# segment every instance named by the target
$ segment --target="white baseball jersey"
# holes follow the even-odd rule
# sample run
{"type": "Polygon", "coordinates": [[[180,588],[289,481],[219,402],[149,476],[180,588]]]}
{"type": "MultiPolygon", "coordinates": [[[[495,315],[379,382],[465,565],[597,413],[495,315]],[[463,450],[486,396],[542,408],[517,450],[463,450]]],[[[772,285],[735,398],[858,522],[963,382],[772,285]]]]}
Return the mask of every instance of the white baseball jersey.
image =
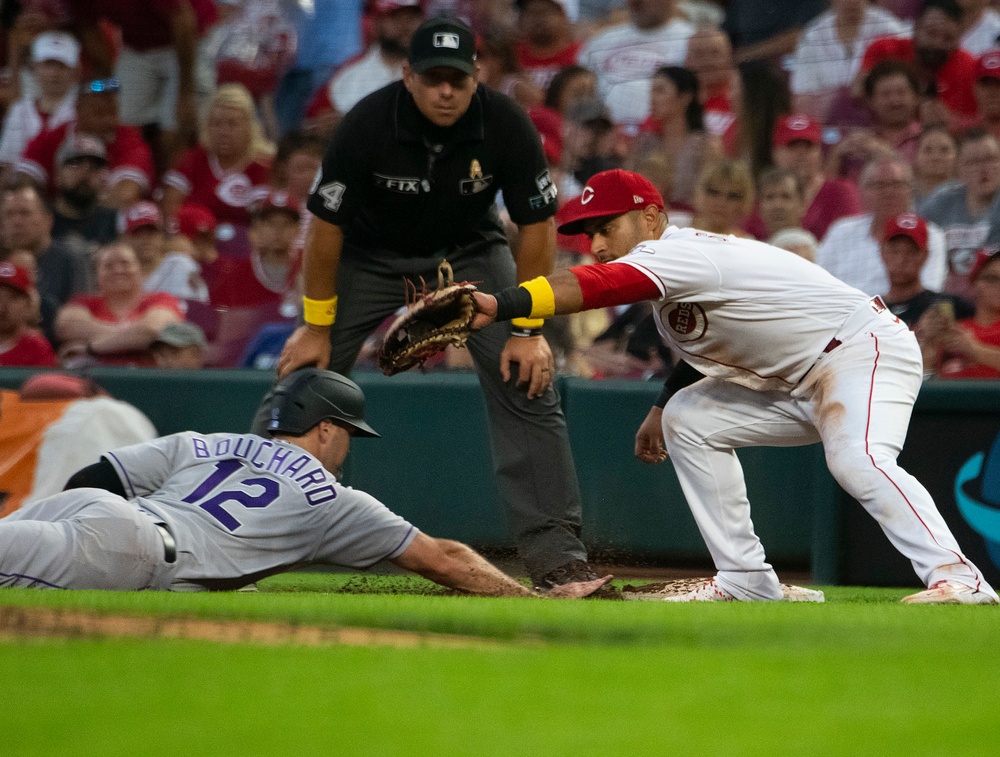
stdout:
{"type": "Polygon", "coordinates": [[[658,241],[644,242],[613,263],[635,266],[653,280],[663,297],[653,305],[659,333],[694,367],[709,376],[731,381],[756,390],[793,390],[853,312],[870,301],[869,296],[841,282],[820,267],[793,254],[756,241],[670,226],[658,241]]]}
{"type": "Polygon", "coordinates": [[[113,464],[130,499],[170,529],[177,543],[178,555],[175,583],[191,582],[193,588],[228,588],[305,563],[320,563],[362,568],[401,555],[416,536],[417,529],[366,493],[341,485],[314,457],[294,444],[249,434],[201,434],[185,432],[107,453],[104,457],[113,464]]]}

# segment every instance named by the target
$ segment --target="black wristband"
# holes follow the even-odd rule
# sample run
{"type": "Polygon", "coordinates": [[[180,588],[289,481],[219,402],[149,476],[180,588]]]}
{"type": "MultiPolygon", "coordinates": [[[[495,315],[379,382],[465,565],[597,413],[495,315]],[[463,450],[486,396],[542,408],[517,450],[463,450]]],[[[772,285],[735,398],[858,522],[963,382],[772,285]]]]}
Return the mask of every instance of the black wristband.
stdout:
{"type": "Polygon", "coordinates": [[[500,291],[494,295],[497,302],[497,311],[495,321],[505,321],[517,318],[530,316],[532,307],[532,300],[531,293],[525,288],[518,286],[512,286],[500,291]]]}
{"type": "Polygon", "coordinates": [[[541,328],[521,328],[515,327],[511,329],[511,335],[516,337],[529,338],[542,336],[543,332],[541,328]]]}

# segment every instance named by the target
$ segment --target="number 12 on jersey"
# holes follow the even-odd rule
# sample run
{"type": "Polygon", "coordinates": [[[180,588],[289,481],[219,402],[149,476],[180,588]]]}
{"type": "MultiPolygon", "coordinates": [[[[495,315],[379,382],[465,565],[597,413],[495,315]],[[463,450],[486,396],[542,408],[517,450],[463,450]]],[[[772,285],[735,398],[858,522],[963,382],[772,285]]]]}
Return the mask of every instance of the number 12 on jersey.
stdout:
{"type": "Polygon", "coordinates": [[[234,531],[243,524],[222,506],[228,502],[235,502],[247,508],[263,508],[268,506],[280,495],[280,484],[272,479],[263,477],[249,478],[231,482],[231,486],[247,487],[247,489],[237,488],[227,488],[202,501],[242,467],[242,463],[237,460],[220,460],[215,465],[215,470],[186,497],[181,501],[201,507],[230,531],[234,531]],[[253,491],[259,487],[261,492],[253,491]]]}

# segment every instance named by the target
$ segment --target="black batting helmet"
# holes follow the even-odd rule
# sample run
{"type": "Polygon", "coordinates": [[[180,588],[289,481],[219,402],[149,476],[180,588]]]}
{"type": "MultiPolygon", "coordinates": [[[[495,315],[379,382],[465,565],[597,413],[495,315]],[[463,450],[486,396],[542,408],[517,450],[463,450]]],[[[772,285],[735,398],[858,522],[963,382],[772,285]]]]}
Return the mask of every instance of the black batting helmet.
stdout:
{"type": "Polygon", "coordinates": [[[380,436],[364,421],[364,395],[359,386],[348,378],[334,372],[312,368],[304,368],[291,373],[279,382],[265,397],[258,409],[251,431],[258,434],[284,433],[296,436],[305,434],[323,420],[331,420],[348,427],[352,436],[376,437],[380,436]]]}

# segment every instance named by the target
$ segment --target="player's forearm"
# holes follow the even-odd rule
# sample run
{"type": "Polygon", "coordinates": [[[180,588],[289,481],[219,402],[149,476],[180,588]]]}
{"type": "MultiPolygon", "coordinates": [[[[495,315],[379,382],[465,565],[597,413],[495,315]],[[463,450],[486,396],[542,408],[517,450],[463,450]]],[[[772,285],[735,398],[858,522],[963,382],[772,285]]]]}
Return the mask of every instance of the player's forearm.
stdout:
{"type": "Polygon", "coordinates": [[[542,222],[519,227],[519,238],[516,255],[517,273],[517,282],[522,282],[551,273],[554,265],[556,246],[555,226],[553,218],[542,222]]]}
{"type": "Polygon", "coordinates": [[[535,596],[533,592],[498,570],[470,548],[458,542],[430,537],[423,533],[419,533],[402,555],[391,561],[398,566],[422,576],[441,585],[474,594],[489,596],[535,596]]]}

